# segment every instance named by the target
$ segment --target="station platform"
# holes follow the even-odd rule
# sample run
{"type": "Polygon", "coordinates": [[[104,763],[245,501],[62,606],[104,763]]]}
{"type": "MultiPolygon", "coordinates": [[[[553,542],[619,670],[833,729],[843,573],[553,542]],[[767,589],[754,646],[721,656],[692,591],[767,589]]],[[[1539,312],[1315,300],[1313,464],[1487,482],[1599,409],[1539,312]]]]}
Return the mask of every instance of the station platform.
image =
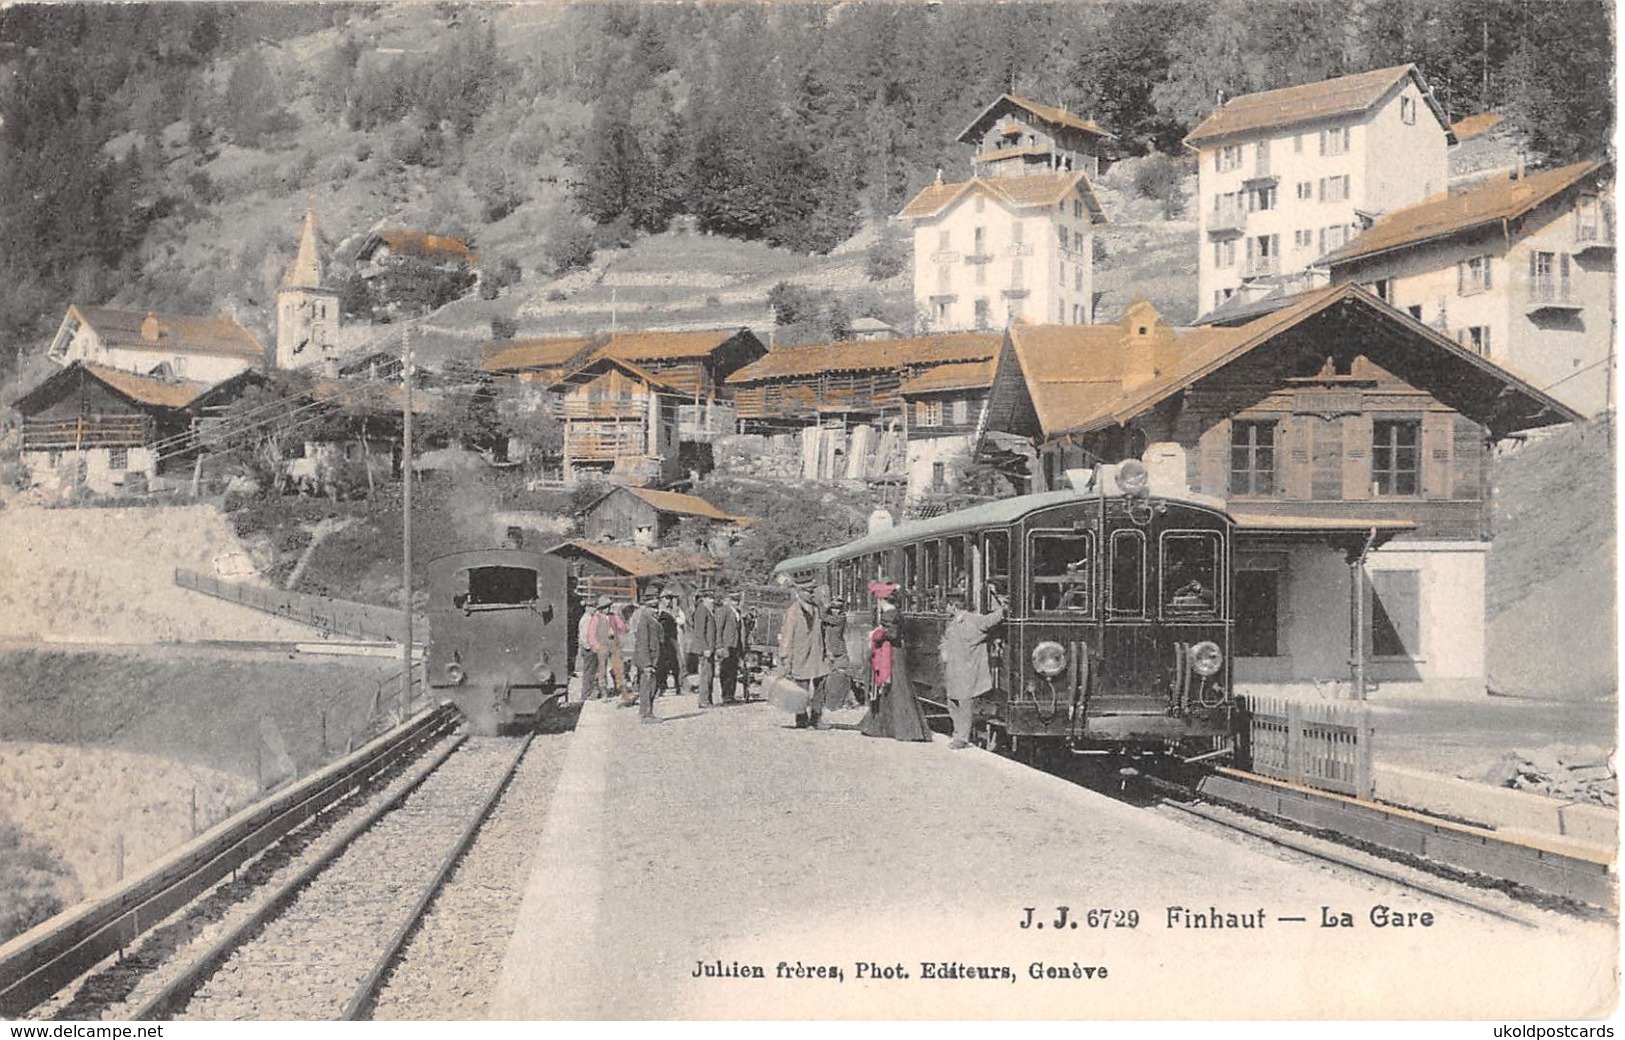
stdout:
{"type": "Polygon", "coordinates": [[[981,750],[862,737],[859,712],[834,713],[829,730],[796,730],[788,716],[763,703],[698,710],[691,696],[657,700],[661,725],[641,725],[635,711],[596,701],[582,706],[488,1015],[503,1020],[558,1019],[1563,1018],[1605,1015],[1614,1002],[1617,943],[1613,922],[1582,921],[1530,909],[1536,928],[1489,916],[1388,881],[1349,873],[1241,836],[1121,802],[981,750]]]}

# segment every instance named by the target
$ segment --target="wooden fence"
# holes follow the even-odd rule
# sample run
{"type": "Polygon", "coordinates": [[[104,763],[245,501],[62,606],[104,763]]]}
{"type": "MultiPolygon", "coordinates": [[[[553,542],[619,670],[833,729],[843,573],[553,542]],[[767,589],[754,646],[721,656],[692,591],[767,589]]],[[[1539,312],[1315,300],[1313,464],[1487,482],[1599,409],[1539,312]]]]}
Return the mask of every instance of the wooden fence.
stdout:
{"type": "Polygon", "coordinates": [[[1244,755],[1253,773],[1364,799],[1372,798],[1372,731],[1369,706],[1366,702],[1303,697],[1250,695],[1243,697],[1242,735],[1244,755]]]}
{"type": "MultiPolygon", "coordinates": [[[[226,581],[194,571],[177,568],[174,574],[175,585],[318,628],[325,637],[342,636],[359,639],[401,641],[405,621],[400,610],[245,583],[226,581]]],[[[427,622],[420,618],[414,623],[419,641],[427,636],[427,622]]]]}

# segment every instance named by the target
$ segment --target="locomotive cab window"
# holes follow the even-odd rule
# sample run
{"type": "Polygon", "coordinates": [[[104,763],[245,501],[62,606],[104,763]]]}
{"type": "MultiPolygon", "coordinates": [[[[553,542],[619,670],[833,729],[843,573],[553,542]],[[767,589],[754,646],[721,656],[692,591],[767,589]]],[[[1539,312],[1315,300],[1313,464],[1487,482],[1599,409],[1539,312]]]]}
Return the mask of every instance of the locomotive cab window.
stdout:
{"type": "Polygon", "coordinates": [[[1092,613],[1093,532],[1063,533],[1034,533],[1031,542],[1030,606],[1033,611],[1077,613],[1087,615],[1092,613]]]}
{"type": "Polygon", "coordinates": [[[466,607],[483,606],[515,606],[533,603],[538,599],[536,571],[528,568],[495,566],[472,568],[468,570],[468,591],[458,606],[466,607]]]}
{"type": "Polygon", "coordinates": [[[1012,586],[1009,579],[1010,567],[1009,536],[1006,532],[988,532],[983,537],[983,549],[984,601],[980,608],[985,611],[991,609],[992,604],[986,590],[995,586],[1001,594],[1008,595],[1012,586]]]}
{"type": "Polygon", "coordinates": [[[1144,613],[1145,587],[1145,537],[1143,532],[1136,530],[1119,530],[1111,534],[1111,582],[1108,598],[1109,614],[1114,617],[1142,617],[1144,613]]]}
{"type": "Polygon", "coordinates": [[[1219,613],[1221,551],[1218,533],[1209,531],[1165,532],[1161,546],[1161,603],[1163,615],[1167,617],[1212,617],[1219,613]]]}

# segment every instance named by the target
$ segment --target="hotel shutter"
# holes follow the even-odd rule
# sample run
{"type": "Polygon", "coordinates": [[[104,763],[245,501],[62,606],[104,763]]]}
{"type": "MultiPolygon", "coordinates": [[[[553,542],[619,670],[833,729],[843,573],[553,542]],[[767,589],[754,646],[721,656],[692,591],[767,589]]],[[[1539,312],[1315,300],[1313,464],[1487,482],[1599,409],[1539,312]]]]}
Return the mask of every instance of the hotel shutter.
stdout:
{"type": "Polygon", "coordinates": [[[1312,417],[1299,415],[1290,417],[1281,424],[1281,436],[1277,451],[1277,463],[1281,477],[1281,484],[1286,498],[1305,502],[1312,498],[1312,431],[1315,421],[1312,417]]]}
{"type": "Polygon", "coordinates": [[[1421,478],[1423,497],[1430,499],[1449,499],[1452,495],[1452,469],[1454,418],[1451,413],[1430,411],[1424,414],[1421,432],[1421,478]]]}
{"type": "Polygon", "coordinates": [[[1342,416],[1342,498],[1346,500],[1363,500],[1369,498],[1372,480],[1371,469],[1371,453],[1373,433],[1372,420],[1368,413],[1342,416]]]}
{"type": "Polygon", "coordinates": [[[1229,482],[1231,422],[1227,419],[1218,421],[1201,434],[1199,445],[1201,453],[1201,492],[1212,495],[1223,497],[1229,493],[1229,482]]]}

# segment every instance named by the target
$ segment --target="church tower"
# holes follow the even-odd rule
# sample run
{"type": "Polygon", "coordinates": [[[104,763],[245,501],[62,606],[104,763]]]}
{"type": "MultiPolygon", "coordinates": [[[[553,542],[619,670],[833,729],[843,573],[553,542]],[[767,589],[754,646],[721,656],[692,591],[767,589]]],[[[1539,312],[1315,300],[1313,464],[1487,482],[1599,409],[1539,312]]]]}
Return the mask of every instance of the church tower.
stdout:
{"type": "Polygon", "coordinates": [[[338,291],[323,286],[323,269],[319,253],[314,209],[306,212],[296,258],[285,276],[277,295],[276,366],[283,369],[301,368],[323,363],[331,358],[337,349],[336,332],[340,324],[340,299],[338,291]]]}

